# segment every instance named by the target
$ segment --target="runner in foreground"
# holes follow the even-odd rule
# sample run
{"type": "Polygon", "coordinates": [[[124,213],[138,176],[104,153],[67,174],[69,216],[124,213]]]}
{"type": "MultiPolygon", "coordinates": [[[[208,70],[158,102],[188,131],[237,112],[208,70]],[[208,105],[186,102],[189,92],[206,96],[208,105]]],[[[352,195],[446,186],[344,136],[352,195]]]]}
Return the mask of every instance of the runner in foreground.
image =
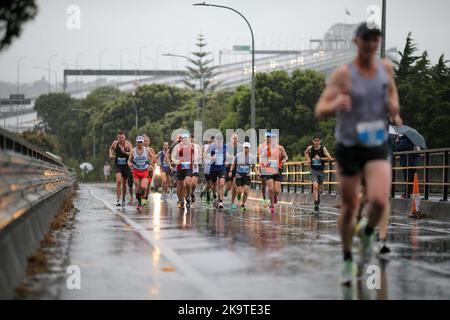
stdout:
{"type": "Polygon", "coordinates": [[[359,248],[360,264],[368,263],[373,256],[374,230],[379,223],[388,202],[391,178],[391,165],[388,160],[388,145],[387,118],[393,119],[399,115],[399,101],[391,63],[385,60],[379,60],[376,56],[380,41],[381,31],[377,28],[369,29],[366,23],[362,23],[357,28],[354,40],[358,50],[357,56],[352,63],[340,67],[334,71],[324,91],[317,104],[315,112],[318,119],[324,119],[336,115],[336,157],[338,165],[338,176],[341,199],[339,226],[341,236],[343,243],[343,255],[344,259],[341,277],[342,284],[350,286],[355,278],[355,267],[351,253],[352,241],[355,228],[355,219],[359,206],[359,194],[362,177],[366,184],[366,194],[369,207],[368,220],[361,219],[359,230],[360,244],[359,248]]]}

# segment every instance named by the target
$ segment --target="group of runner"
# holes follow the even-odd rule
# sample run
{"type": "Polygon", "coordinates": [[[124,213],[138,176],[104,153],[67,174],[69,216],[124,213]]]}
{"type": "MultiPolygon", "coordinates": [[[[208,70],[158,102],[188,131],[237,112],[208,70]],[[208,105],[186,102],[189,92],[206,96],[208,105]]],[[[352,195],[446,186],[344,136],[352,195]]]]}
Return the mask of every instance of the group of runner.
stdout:
{"type": "Polygon", "coordinates": [[[251,175],[253,171],[260,176],[263,192],[264,204],[274,210],[281,188],[283,164],[288,160],[288,156],[283,146],[278,144],[278,136],[274,133],[266,132],[266,141],[258,146],[256,156],[250,152],[250,143],[239,144],[237,134],[232,135],[229,143],[225,143],[222,134],[213,135],[206,144],[201,146],[194,142],[194,136],[186,132],[178,134],[170,146],[168,142],[164,142],[162,150],[157,153],[149,146],[149,137],[145,135],[137,135],[135,148],[127,138],[124,132],[119,131],[116,140],[110,145],[109,156],[115,163],[117,206],[123,208],[126,204],[127,185],[130,195],[130,204],[136,196],[138,210],[147,205],[150,186],[154,169],[158,166],[162,185],[162,201],[167,199],[169,186],[176,186],[178,200],[177,204],[178,208],[190,208],[195,201],[195,192],[198,182],[200,168],[202,164],[205,181],[205,186],[200,197],[206,197],[206,202],[219,209],[224,209],[223,199],[231,192],[231,210],[239,208],[243,211],[247,211],[246,204],[251,182],[251,175]]]}
{"type": "MultiPolygon", "coordinates": [[[[380,238],[384,241],[389,217],[389,197],[392,173],[388,140],[388,123],[401,125],[399,101],[391,63],[376,56],[382,34],[380,29],[368,27],[365,22],[358,26],[354,39],[358,52],[353,61],[336,69],[331,76],[316,106],[315,115],[321,120],[335,115],[337,124],[335,129],[337,173],[341,201],[338,225],[343,248],[342,284],[351,285],[357,274],[357,265],[362,266],[370,261],[374,252],[374,230],[380,224],[380,238]],[[359,264],[354,264],[351,247],[354,233],[359,236],[359,264]],[[363,204],[367,205],[367,217],[361,214],[363,204]]],[[[162,151],[157,156],[144,146],[144,137],[139,136],[136,140],[138,146],[133,149],[123,133],[119,133],[118,138],[110,147],[110,156],[115,159],[116,167],[118,205],[124,205],[124,200],[119,204],[119,196],[125,194],[128,165],[133,165],[133,179],[139,204],[146,196],[148,170],[158,161],[166,178],[163,182],[163,191],[166,193],[172,171],[176,172],[178,201],[178,208],[189,208],[195,200],[195,192],[199,171],[199,164],[203,163],[206,185],[201,195],[206,197],[207,202],[220,209],[224,207],[223,199],[231,191],[231,208],[245,211],[252,171],[259,175],[264,203],[273,211],[278,199],[283,178],[282,166],[289,158],[275,133],[267,132],[265,141],[257,147],[256,155],[250,153],[250,143],[239,144],[236,134],[226,144],[221,133],[211,137],[208,143],[202,146],[197,145],[188,133],[179,134],[170,147],[166,142],[162,151]]],[[[314,211],[318,211],[320,202],[320,187],[324,179],[324,163],[331,159],[330,152],[322,146],[320,136],[313,138],[313,144],[306,149],[305,155],[311,166],[311,174],[313,185],[314,211]]]]}

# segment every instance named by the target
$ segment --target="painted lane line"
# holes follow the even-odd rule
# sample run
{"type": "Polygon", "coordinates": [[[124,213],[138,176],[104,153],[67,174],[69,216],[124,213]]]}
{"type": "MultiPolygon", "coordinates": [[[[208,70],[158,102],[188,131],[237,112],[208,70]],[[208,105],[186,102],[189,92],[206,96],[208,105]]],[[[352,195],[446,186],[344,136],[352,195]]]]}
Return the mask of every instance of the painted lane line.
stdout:
{"type": "Polygon", "coordinates": [[[226,299],[223,294],[216,289],[212,288],[211,284],[212,282],[208,280],[193,267],[187,263],[172,249],[163,244],[160,240],[156,239],[152,234],[141,225],[137,223],[133,220],[108,203],[107,201],[95,195],[91,187],[87,186],[92,197],[103,203],[105,207],[111,211],[121,219],[126,224],[132,227],[140,237],[147,241],[148,244],[159,250],[159,252],[174,264],[176,268],[180,270],[190,279],[194,286],[204,293],[207,299],[226,299]]]}

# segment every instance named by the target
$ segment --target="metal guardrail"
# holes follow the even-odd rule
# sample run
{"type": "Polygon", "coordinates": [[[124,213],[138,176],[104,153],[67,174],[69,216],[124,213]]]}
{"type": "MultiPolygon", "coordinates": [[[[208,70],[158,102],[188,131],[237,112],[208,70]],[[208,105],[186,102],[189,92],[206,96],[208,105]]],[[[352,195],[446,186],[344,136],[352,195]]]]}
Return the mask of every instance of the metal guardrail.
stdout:
{"type": "MultiPolygon", "coordinates": [[[[448,201],[449,177],[449,160],[450,148],[432,149],[419,151],[403,152],[394,152],[392,162],[393,178],[391,192],[391,198],[408,193],[404,191],[407,186],[411,186],[414,183],[408,179],[408,172],[410,171],[418,174],[420,192],[424,199],[428,200],[432,197],[440,197],[440,201],[448,201]],[[409,158],[413,155],[418,157],[418,165],[414,166],[410,165],[409,158]],[[407,155],[407,166],[400,166],[400,156],[407,155]],[[402,175],[406,172],[406,181],[402,175]]],[[[310,192],[312,183],[310,179],[310,167],[306,161],[290,162],[284,164],[282,174],[283,173],[282,192],[304,193],[305,191],[310,192]]],[[[336,174],[336,164],[334,159],[325,163],[325,180],[323,184],[322,192],[326,192],[329,194],[338,193],[338,184],[336,174]]],[[[252,188],[256,188],[261,182],[258,175],[252,172],[252,188]]]]}
{"type": "Polygon", "coordinates": [[[76,178],[75,173],[67,168],[60,160],[50,155],[35,147],[20,137],[0,128],[0,231],[11,222],[19,217],[32,207],[63,189],[73,184],[76,178]]]}

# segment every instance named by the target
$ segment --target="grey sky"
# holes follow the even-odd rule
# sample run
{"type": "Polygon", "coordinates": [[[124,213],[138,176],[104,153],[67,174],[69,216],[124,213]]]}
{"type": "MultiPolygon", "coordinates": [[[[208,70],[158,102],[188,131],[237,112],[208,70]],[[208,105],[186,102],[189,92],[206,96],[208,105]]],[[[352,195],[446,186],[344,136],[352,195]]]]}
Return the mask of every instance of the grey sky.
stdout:
{"type": "MultiPolygon", "coordinates": [[[[133,60],[137,65],[139,47],[146,46],[142,51],[142,68],[153,68],[156,64],[161,69],[183,68],[184,62],[176,59],[160,56],[165,52],[186,54],[191,50],[198,34],[204,33],[217,60],[219,50],[223,48],[231,49],[233,44],[250,44],[250,35],[244,21],[233,12],[211,7],[192,7],[193,0],[39,0],[39,13],[35,20],[27,24],[20,38],[10,47],[0,53],[0,80],[15,82],[17,59],[23,55],[28,58],[21,62],[20,82],[29,82],[48,76],[46,71],[33,69],[37,66],[47,68],[49,55],[57,54],[51,65],[58,71],[58,80],[61,80],[62,63],[75,64],[76,53],[81,52],[79,63],[82,68],[98,68],[100,51],[108,49],[103,55],[102,68],[113,68],[110,64],[119,65],[119,53],[121,48],[130,48],[123,54],[123,68],[134,68],[133,60]],[[69,30],[66,26],[68,5],[79,5],[81,12],[81,30],[69,30]]],[[[370,5],[381,5],[381,0],[219,0],[210,2],[230,6],[239,10],[248,18],[254,29],[257,49],[292,49],[305,48],[310,38],[320,38],[333,23],[346,21],[352,24],[367,19],[366,9],[370,5]],[[349,9],[351,16],[346,18],[345,8],[349,9]]],[[[433,62],[443,53],[450,59],[450,21],[447,16],[450,11],[450,0],[388,0],[388,20],[387,47],[403,47],[407,33],[411,30],[420,50],[428,49],[433,62]]],[[[223,57],[225,62],[244,57],[223,57]]]]}

